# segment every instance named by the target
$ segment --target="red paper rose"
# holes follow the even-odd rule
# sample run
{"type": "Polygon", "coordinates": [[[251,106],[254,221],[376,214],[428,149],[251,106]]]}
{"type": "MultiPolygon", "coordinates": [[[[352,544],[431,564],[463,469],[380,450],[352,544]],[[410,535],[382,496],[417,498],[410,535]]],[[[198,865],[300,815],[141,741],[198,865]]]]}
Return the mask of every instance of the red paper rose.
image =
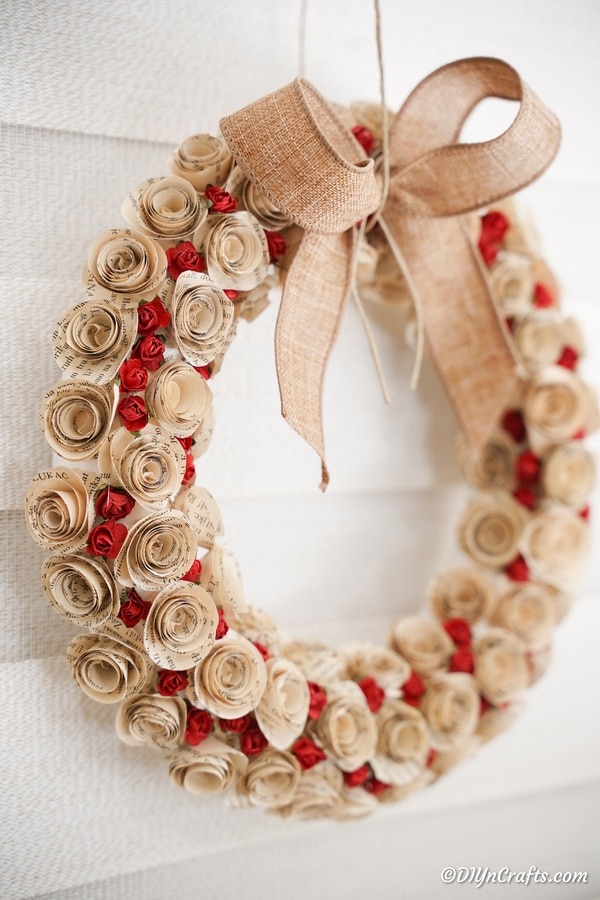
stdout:
{"type": "Polygon", "coordinates": [[[223,610],[219,607],[217,610],[218,614],[218,623],[215,634],[215,639],[220,639],[228,633],[229,627],[225,619],[223,610]]]}
{"type": "Polygon", "coordinates": [[[425,686],[419,675],[415,672],[411,670],[411,674],[407,681],[402,686],[403,698],[405,702],[409,703],[412,701],[411,705],[418,702],[419,698],[425,693],[425,686]]]}
{"type": "Polygon", "coordinates": [[[232,719],[219,719],[219,723],[222,731],[229,733],[241,734],[250,726],[250,715],[244,715],[244,716],[232,719]]]}
{"type": "Polygon", "coordinates": [[[485,263],[489,268],[496,259],[498,252],[498,250],[496,246],[482,237],[479,241],[478,246],[482,257],[485,263]]]}
{"type": "Polygon", "coordinates": [[[531,451],[524,451],[516,460],[515,472],[518,479],[525,482],[536,483],[539,479],[541,468],[541,462],[539,457],[531,451]]]}
{"type": "Polygon", "coordinates": [[[530,575],[528,566],[523,557],[519,555],[510,563],[505,568],[506,575],[512,580],[519,582],[525,582],[530,580],[530,575]]]}
{"type": "Polygon", "coordinates": [[[481,225],[482,229],[482,238],[484,235],[486,239],[494,243],[501,243],[509,227],[509,222],[505,215],[501,212],[496,210],[491,210],[482,217],[481,225]]]}
{"type": "Polygon", "coordinates": [[[87,552],[91,555],[102,556],[112,560],[116,558],[124,542],[127,535],[127,529],[123,524],[117,523],[113,518],[96,526],[90,531],[88,537],[87,552]]]}
{"type": "Polygon", "coordinates": [[[202,564],[200,560],[196,559],[192,564],[189,570],[185,574],[181,576],[181,580],[192,582],[197,582],[199,578],[202,571],[202,564]]]}
{"type": "Polygon", "coordinates": [[[327,695],[323,687],[317,683],[313,682],[308,682],[308,686],[310,694],[309,708],[308,717],[314,719],[318,719],[327,702],[327,695]]]}
{"type": "Polygon", "coordinates": [[[144,391],[148,382],[148,372],[139,359],[132,358],[123,362],[119,368],[120,384],[120,393],[144,391]]]}
{"type": "Polygon", "coordinates": [[[145,427],[148,422],[148,413],[143,396],[132,394],[118,402],[117,411],[124,427],[131,431],[139,431],[145,427]]]}
{"type": "Polygon", "coordinates": [[[525,485],[521,485],[513,491],[513,496],[517,501],[530,510],[534,510],[537,504],[537,496],[534,490],[529,486],[525,485]]]}
{"type": "Polygon", "coordinates": [[[258,642],[254,642],[253,641],[254,645],[265,661],[267,661],[269,657],[269,650],[262,644],[258,642]]]}
{"type": "Polygon", "coordinates": [[[229,213],[235,211],[237,207],[236,199],[228,192],[217,186],[211,185],[205,189],[205,197],[210,201],[211,205],[209,212],[229,213]]]}
{"type": "Polygon", "coordinates": [[[95,509],[97,515],[105,519],[121,519],[127,516],[132,510],[135,504],[135,500],[123,489],[107,486],[96,496],[95,509]]]}
{"type": "Polygon", "coordinates": [[[243,753],[248,756],[254,756],[260,754],[267,745],[268,741],[257,726],[251,726],[244,731],[240,737],[240,747],[243,753]]]}
{"type": "Polygon", "coordinates": [[[196,473],[195,464],[195,457],[191,454],[187,453],[185,461],[185,471],[183,476],[182,483],[184,485],[190,484],[195,478],[196,473]]]}
{"type": "Polygon", "coordinates": [[[385,693],[376,680],[372,677],[367,677],[358,683],[367,701],[367,705],[372,713],[375,713],[379,710],[385,699],[385,693]]]}
{"type": "Polygon", "coordinates": [[[351,772],[344,772],[343,776],[346,786],[351,787],[357,787],[365,784],[365,782],[371,777],[371,771],[368,765],[364,765],[351,772]]]}
{"type": "Polygon", "coordinates": [[[554,306],[554,301],[553,296],[549,289],[543,284],[538,282],[534,286],[534,305],[539,308],[548,308],[554,306]]]}
{"type": "Polygon", "coordinates": [[[460,647],[469,645],[471,640],[471,630],[469,624],[465,619],[457,618],[452,618],[443,622],[443,627],[446,632],[451,638],[456,645],[460,647]]]}
{"type": "Polygon", "coordinates": [[[365,789],[376,796],[378,795],[390,787],[390,785],[386,783],[379,781],[377,778],[373,777],[365,783],[365,789]]]}
{"type": "Polygon", "coordinates": [[[364,126],[356,125],[351,129],[352,133],[358,142],[363,148],[366,154],[368,155],[372,152],[374,145],[374,138],[371,130],[364,126]]]}
{"type": "Polygon", "coordinates": [[[190,708],[187,715],[186,729],[184,740],[189,745],[196,746],[202,742],[208,735],[211,731],[213,722],[211,715],[206,710],[202,710],[195,708],[190,708]]]}
{"type": "Polygon", "coordinates": [[[165,308],[159,297],[155,297],[151,302],[141,304],[138,308],[138,334],[145,336],[153,334],[156,330],[166,327],[170,321],[170,314],[165,308]]]}
{"type": "Polygon", "coordinates": [[[193,443],[193,436],[184,437],[180,437],[176,436],[176,438],[186,452],[186,453],[190,451],[192,447],[193,443]]]}
{"type": "Polygon", "coordinates": [[[280,233],[271,231],[265,230],[270,258],[272,264],[285,255],[287,247],[285,240],[280,233]]]}
{"type": "Polygon", "coordinates": [[[157,684],[158,692],[163,696],[172,696],[178,692],[183,690],[189,686],[189,680],[186,673],[182,671],[174,671],[161,669],[158,674],[157,684]]]}
{"type": "Polygon", "coordinates": [[[182,272],[186,271],[203,272],[207,269],[204,259],[196,250],[192,243],[188,241],[184,241],[179,243],[176,247],[167,249],[166,253],[168,266],[169,275],[176,280],[182,272]]]}
{"type": "Polygon", "coordinates": [[[292,746],[291,751],[298,761],[302,770],[308,770],[320,762],[326,760],[326,754],[307,737],[301,737],[292,746]]]}
{"type": "Polygon", "coordinates": [[[556,364],[573,371],[576,367],[579,359],[579,355],[575,349],[567,345],[563,347],[561,354],[556,364]]]}
{"type": "Polygon", "coordinates": [[[151,607],[151,602],[142,599],[133,588],[128,591],[128,600],[122,604],[117,615],[124,623],[128,627],[132,628],[140,621],[146,619],[151,607]]]}
{"type": "Polygon", "coordinates": [[[520,443],[525,439],[526,433],[524,418],[521,412],[516,409],[510,409],[505,412],[502,418],[502,428],[512,436],[516,443],[520,443]]]}
{"type": "Polygon", "coordinates": [[[459,647],[451,657],[449,663],[449,671],[454,672],[472,673],[474,670],[474,659],[470,650],[466,647],[459,647]]]}
{"type": "Polygon", "coordinates": [[[154,335],[149,335],[139,339],[132,350],[131,359],[138,359],[144,367],[150,371],[157,371],[164,360],[164,355],[165,345],[161,339],[154,335]]]}
{"type": "Polygon", "coordinates": [[[202,375],[205,380],[209,380],[211,376],[211,371],[209,366],[197,366],[199,367],[194,367],[195,371],[202,375]]]}

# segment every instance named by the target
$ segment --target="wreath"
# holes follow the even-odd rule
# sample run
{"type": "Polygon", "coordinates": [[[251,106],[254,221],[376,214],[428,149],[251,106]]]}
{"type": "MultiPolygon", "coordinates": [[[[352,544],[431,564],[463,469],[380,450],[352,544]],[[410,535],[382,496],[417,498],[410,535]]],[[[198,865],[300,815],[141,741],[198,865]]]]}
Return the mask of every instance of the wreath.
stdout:
{"type": "Polygon", "coordinates": [[[380,107],[363,104],[335,111],[303,78],[221,121],[222,136],[196,135],[186,140],[168,159],[168,175],[147,180],[128,195],[121,209],[126,226],[108,230],[93,243],[84,271],[85,299],[60,317],[51,339],[62,378],[43,398],[41,418],[46,439],[63,462],[34,476],[26,498],[26,518],[32,538],[51,554],[41,568],[44,593],[57,612],[81,630],[68,647],[67,660],[77,685],[94,701],[117,705],[116,734],[126,745],[154,747],[165,758],[174,784],[201,795],[225,792],[233,806],[259,806],[284,816],[354,818],[430,783],[512,722],[522,694],[546,669],[553,629],[567,610],[588,543],[588,498],[594,479],[594,463],[582,440],[596,424],[596,400],[577,372],[585,348],[578,325],[559,310],[559,287],[541,256],[534,233],[509,196],[544,171],[558,147],[559,125],[511,67],[497,60],[473,59],[445,65],[418,86],[388,127],[380,107]],[[327,357],[348,294],[383,302],[412,301],[417,332],[432,356],[463,429],[458,452],[465,478],[476,490],[457,527],[468,564],[437,574],[427,591],[428,615],[409,616],[393,624],[388,647],[359,642],[336,649],[303,641],[284,642],[269,615],[246,602],[234,555],[224,542],[218,504],[197,476],[196,461],[209,447],[214,424],[211,385],[239,325],[260,315],[276,282],[284,283],[275,344],[284,416],[321,456],[324,488],[327,482],[319,396],[327,357]],[[489,95],[520,100],[520,112],[508,132],[487,144],[458,144],[458,133],[472,107],[489,95]]]}

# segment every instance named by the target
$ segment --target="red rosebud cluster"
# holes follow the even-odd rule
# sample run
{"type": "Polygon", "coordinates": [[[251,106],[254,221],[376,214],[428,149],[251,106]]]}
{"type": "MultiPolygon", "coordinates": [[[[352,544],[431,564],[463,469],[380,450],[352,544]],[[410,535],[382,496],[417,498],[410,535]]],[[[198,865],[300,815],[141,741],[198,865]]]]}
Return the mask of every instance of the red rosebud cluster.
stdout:
{"type": "Polygon", "coordinates": [[[95,511],[98,516],[105,519],[112,519],[116,520],[124,518],[131,512],[135,505],[135,500],[124,489],[111,487],[110,485],[99,492],[96,498],[95,505],[95,511]]]}
{"type": "Polygon", "coordinates": [[[364,126],[356,125],[350,130],[358,142],[363,148],[366,154],[370,155],[374,147],[375,141],[372,133],[370,129],[364,126]]]}
{"type": "Polygon", "coordinates": [[[219,607],[217,608],[218,616],[218,622],[215,634],[215,639],[221,639],[228,633],[229,627],[226,621],[223,610],[223,609],[219,607]]]}
{"type": "Polygon", "coordinates": [[[261,753],[269,743],[256,724],[253,724],[244,731],[240,737],[240,747],[242,752],[247,756],[255,756],[261,753]]]}
{"type": "Polygon", "coordinates": [[[183,241],[173,248],[168,248],[166,252],[168,273],[175,281],[183,271],[205,272],[206,268],[205,260],[196,250],[193,244],[188,241],[183,241]]]}
{"type": "Polygon", "coordinates": [[[327,703],[327,695],[324,688],[320,684],[308,681],[308,685],[310,696],[308,717],[312,719],[318,719],[327,703]]]}
{"type": "Polygon", "coordinates": [[[139,338],[134,346],[129,359],[137,359],[148,371],[155,371],[159,369],[164,360],[165,343],[158,337],[152,334],[147,336],[139,338]]]}
{"type": "Polygon", "coordinates": [[[120,385],[120,393],[144,391],[147,386],[148,380],[148,371],[139,359],[135,358],[130,358],[122,363],[119,369],[120,385]]]}
{"type": "Polygon", "coordinates": [[[143,397],[135,394],[131,394],[119,401],[117,408],[117,412],[123,425],[127,430],[134,431],[140,431],[148,424],[148,413],[145,402],[143,397]]]}
{"type": "Polygon", "coordinates": [[[509,227],[509,222],[505,215],[499,211],[492,210],[482,217],[481,222],[481,232],[478,246],[481,254],[486,265],[491,266],[497,257],[499,246],[503,241],[505,234],[509,227]]]}
{"type": "Polygon", "coordinates": [[[298,761],[302,770],[306,771],[319,763],[327,759],[326,755],[309,737],[301,737],[291,746],[291,751],[298,761]]]}
{"type": "Polygon", "coordinates": [[[184,740],[188,744],[192,746],[197,746],[211,733],[213,722],[211,715],[206,711],[192,707],[188,710],[184,740]]]}
{"type": "Polygon", "coordinates": [[[241,734],[249,728],[251,721],[249,714],[244,716],[232,719],[219,719],[219,724],[222,731],[228,733],[241,734]]]}
{"type": "Polygon", "coordinates": [[[459,672],[472,673],[474,670],[474,659],[470,648],[472,635],[470,625],[465,619],[459,618],[451,618],[442,623],[444,629],[453,641],[457,648],[450,658],[448,668],[452,672],[459,672]]]}
{"type": "Polygon", "coordinates": [[[151,606],[151,602],[143,600],[132,587],[127,594],[128,600],[121,604],[119,611],[117,615],[127,627],[132,628],[141,621],[146,619],[149,613],[151,606]]]}
{"type": "Polygon", "coordinates": [[[425,686],[419,675],[412,670],[410,675],[406,682],[402,685],[403,701],[408,704],[415,707],[419,705],[421,697],[425,692],[425,686]]]}
{"type": "Polygon", "coordinates": [[[158,674],[157,683],[158,692],[163,696],[172,696],[188,687],[189,681],[187,674],[183,671],[174,671],[161,669],[158,674]]]}
{"type": "Polygon", "coordinates": [[[128,532],[126,527],[122,524],[118,523],[115,519],[110,519],[93,527],[89,533],[88,537],[87,552],[91,555],[104,557],[108,559],[115,559],[117,556],[124,542],[128,532]]]}
{"type": "Polygon", "coordinates": [[[363,786],[371,777],[372,773],[370,767],[366,764],[351,772],[344,772],[343,774],[344,782],[347,787],[356,787],[363,786]]]}
{"type": "Polygon", "coordinates": [[[147,336],[154,334],[159,329],[167,327],[170,321],[170,314],[165,308],[159,297],[155,297],[151,302],[141,304],[138,308],[138,335],[147,336]]]}
{"type": "Polygon", "coordinates": [[[205,191],[205,197],[211,203],[209,213],[217,212],[224,213],[234,212],[237,208],[237,201],[230,193],[217,186],[209,185],[205,191]]]}
{"type": "Polygon", "coordinates": [[[367,677],[358,682],[358,684],[366,698],[369,709],[372,713],[378,712],[382,705],[385,699],[385,692],[373,677],[367,677]]]}
{"type": "Polygon", "coordinates": [[[285,255],[287,247],[285,239],[277,232],[266,230],[265,231],[271,263],[276,263],[279,259],[285,255]]]}

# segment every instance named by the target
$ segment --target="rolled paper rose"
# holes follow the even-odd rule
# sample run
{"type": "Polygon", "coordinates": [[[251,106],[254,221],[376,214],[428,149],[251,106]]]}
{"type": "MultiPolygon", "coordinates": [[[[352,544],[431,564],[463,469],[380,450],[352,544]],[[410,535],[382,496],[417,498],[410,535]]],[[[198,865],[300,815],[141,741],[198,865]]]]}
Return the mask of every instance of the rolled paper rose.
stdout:
{"type": "Polygon", "coordinates": [[[359,681],[366,677],[374,678],[386,692],[398,692],[400,686],[410,677],[410,664],[395,651],[380,645],[365,643],[358,643],[343,646],[339,651],[346,664],[345,678],[359,681]]]}
{"type": "Polygon", "coordinates": [[[301,770],[297,760],[291,753],[268,749],[249,761],[247,769],[237,782],[235,788],[238,795],[247,799],[251,805],[272,809],[276,809],[291,803],[300,780],[301,770]]]}
{"type": "Polygon", "coordinates": [[[504,315],[510,317],[527,311],[532,306],[534,281],[532,259],[527,255],[509,251],[501,251],[489,270],[489,276],[491,283],[492,294],[504,315]]]}
{"type": "Polygon", "coordinates": [[[120,305],[136,305],[139,299],[152,298],[159,293],[167,274],[167,263],[164,250],[149,237],[137,231],[122,228],[106,231],[94,242],[88,257],[87,271],[84,275],[84,281],[89,292],[97,296],[118,295],[120,305]]]}
{"type": "Polygon", "coordinates": [[[26,520],[28,529],[34,541],[45,549],[57,552],[65,553],[79,550],[85,546],[94,516],[93,506],[90,500],[87,476],[72,469],[58,468],[39,472],[31,482],[26,497],[26,520]]]}
{"type": "Polygon", "coordinates": [[[94,627],[115,616],[119,609],[119,589],[109,569],[104,562],[98,559],[71,554],[64,556],[53,555],[44,561],[42,568],[42,583],[47,597],[54,608],[63,618],[82,626],[94,627]]]}
{"type": "Polygon", "coordinates": [[[323,763],[302,773],[294,795],[290,804],[280,808],[275,811],[283,817],[292,817],[304,820],[327,817],[335,817],[336,812],[340,810],[343,804],[343,795],[344,785],[342,773],[336,766],[327,763],[323,763]]]}
{"type": "Polygon", "coordinates": [[[483,742],[487,742],[503,732],[513,725],[522,713],[524,704],[517,702],[513,702],[508,706],[501,708],[490,707],[482,716],[477,727],[476,734],[483,742]]]}
{"type": "Polygon", "coordinates": [[[154,239],[162,242],[172,247],[176,242],[189,239],[207,217],[207,207],[200,200],[196,192],[188,180],[175,176],[149,179],[128,195],[121,208],[121,213],[128,224],[154,239]]]}
{"type": "Polygon", "coordinates": [[[292,225],[291,220],[274,205],[262,192],[257,186],[246,177],[239,167],[234,166],[226,185],[226,189],[242,204],[244,208],[252,214],[264,229],[272,231],[280,231],[292,225]]]}
{"type": "MultiPolygon", "coordinates": [[[[232,552],[224,544],[215,544],[203,560],[201,578],[200,582],[212,597],[216,604],[224,610],[226,616],[232,619],[237,616],[243,616],[248,611],[239,569],[237,562],[232,552]]],[[[250,641],[255,639],[249,636],[250,641]]],[[[251,628],[249,621],[247,627],[251,628]]],[[[259,643],[265,643],[261,639],[259,643]]]]}
{"type": "Polygon", "coordinates": [[[409,783],[417,778],[425,764],[429,748],[429,737],[426,722],[419,710],[400,701],[386,701],[377,714],[378,737],[376,751],[369,761],[376,778],[384,783],[400,785],[409,783]]]}
{"type": "Polygon", "coordinates": [[[536,683],[545,673],[552,659],[552,645],[548,642],[546,645],[529,649],[526,655],[528,671],[528,688],[536,683]]]}
{"type": "Polygon", "coordinates": [[[195,272],[183,272],[177,279],[171,303],[172,318],[175,340],[183,357],[194,366],[204,366],[214,361],[224,350],[234,318],[234,305],[221,288],[206,274],[195,272]]]}
{"type": "Polygon", "coordinates": [[[435,616],[442,622],[451,619],[463,619],[472,624],[485,617],[491,605],[493,594],[493,585],[489,577],[484,573],[474,568],[456,568],[444,571],[431,582],[428,591],[428,603],[435,616]]]}
{"type": "Polygon", "coordinates": [[[125,743],[132,746],[144,745],[160,749],[169,748],[181,739],[185,730],[186,716],[186,704],[180,697],[165,697],[158,694],[132,696],[125,700],[118,710],[115,723],[118,737],[125,743]]]}
{"type": "Polygon", "coordinates": [[[539,453],[551,444],[570,440],[577,432],[587,428],[590,420],[594,416],[595,404],[591,397],[589,390],[576,375],[561,366],[551,366],[546,368],[532,378],[525,393],[524,412],[528,435],[534,451],[539,453]]]}
{"type": "Polygon", "coordinates": [[[531,582],[522,584],[516,584],[500,595],[494,605],[489,618],[491,624],[503,628],[512,633],[529,647],[537,647],[547,644],[556,620],[552,601],[546,588],[542,584],[531,582]]]}
{"type": "Polygon", "coordinates": [[[431,768],[437,777],[446,773],[456,766],[472,756],[476,751],[482,742],[482,738],[476,733],[455,747],[447,751],[437,751],[431,763],[431,768]]]}
{"type": "Polygon", "coordinates": [[[241,612],[230,614],[228,621],[232,628],[237,631],[253,643],[266,647],[270,655],[280,656],[280,641],[277,627],[272,619],[265,611],[254,606],[246,606],[241,612]]]}
{"type": "Polygon", "coordinates": [[[266,661],[267,675],[267,684],[255,713],[260,729],[272,746],[279,750],[287,750],[302,733],[306,724],[310,700],[310,694],[306,678],[292,662],[284,658],[274,658],[266,661]]]}
{"type": "Polygon", "coordinates": [[[581,508],[585,505],[594,486],[595,478],[595,462],[591,454],[578,442],[573,442],[554,447],[545,457],[542,472],[542,482],[546,496],[563,504],[577,508],[581,508]]]}
{"type": "Polygon", "coordinates": [[[199,546],[210,548],[214,545],[216,539],[222,535],[224,530],[221,514],[216,502],[210,492],[203,488],[196,485],[183,487],[173,502],[173,507],[180,510],[185,514],[193,528],[196,540],[199,546]]]}
{"type": "Polygon", "coordinates": [[[196,556],[196,543],[193,529],[185,516],[177,510],[167,510],[151,514],[133,524],[119,553],[115,560],[114,569],[115,576],[120,583],[128,587],[135,587],[154,592],[179,579],[189,570],[196,556]]]}
{"type": "Polygon", "coordinates": [[[244,754],[214,737],[209,736],[193,749],[179,749],[170,761],[169,772],[172,780],[177,786],[182,787],[194,794],[204,796],[223,792],[233,785],[237,779],[246,769],[248,761],[244,754]]]}
{"type": "Polygon", "coordinates": [[[212,714],[224,719],[238,718],[256,709],[260,702],[267,684],[267,670],[262,656],[251,642],[229,630],[225,637],[216,642],[204,659],[196,667],[194,673],[194,686],[198,704],[207,708],[212,714]]]}
{"type": "Polygon", "coordinates": [[[437,673],[429,680],[421,705],[421,711],[427,721],[430,731],[431,744],[436,750],[445,752],[454,749],[473,735],[478,722],[480,710],[480,699],[475,680],[471,675],[460,673],[437,673]]]}
{"type": "Polygon", "coordinates": [[[79,304],[62,316],[53,333],[53,348],[55,360],[67,377],[78,378],[98,384],[106,384],[114,378],[121,364],[131,350],[135,339],[138,319],[137,307],[123,308],[106,300],[92,299],[79,304]]]}
{"type": "Polygon", "coordinates": [[[514,487],[515,477],[515,463],[517,452],[516,444],[510,435],[506,431],[498,429],[489,436],[482,448],[475,452],[462,440],[459,444],[459,459],[466,481],[479,490],[503,489],[509,491],[514,487]]]}
{"type": "Polygon", "coordinates": [[[569,591],[574,588],[580,578],[589,549],[589,526],[575,511],[558,507],[548,507],[534,516],[523,532],[520,548],[533,577],[561,590],[569,591]]]}
{"type": "Polygon", "coordinates": [[[41,411],[42,428],[47,441],[54,452],[66,460],[73,461],[89,459],[97,455],[100,448],[107,438],[115,413],[118,393],[115,387],[92,384],[79,378],[59,383],[45,395],[41,411]]]}
{"type": "Polygon", "coordinates": [[[66,656],[75,680],[84,693],[92,699],[102,703],[115,703],[140,692],[148,679],[148,667],[144,656],[132,648],[102,634],[85,634],[78,635],[68,646],[66,656]]]}
{"type": "Polygon", "coordinates": [[[522,643],[514,635],[502,628],[492,628],[483,634],[476,637],[473,643],[473,651],[475,659],[475,669],[474,676],[483,697],[495,706],[515,700],[527,686],[528,674],[525,650],[522,643]]]}
{"type": "Polygon", "coordinates": [[[192,449],[193,455],[196,459],[202,456],[207,450],[210,445],[214,433],[215,421],[214,409],[211,405],[211,408],[201,421],[198,427],[192,436],[193,440],[193,445],[192,449]]]}
{"type": "Polygon", "coordinates": [[[481,495],[470,504],[463,514],[459,527],[459,538],[462,548],[475,562],[490,568],[500,568],[510,562],[517,556],[520,538],[528,517],[523,507],[510,497],[502,494],[481,495]]]}
{"type": "Polygon", "coordinates": [[[375,749],[377,740],[377,730],[374,717],[369,710],[364,694],[355,682],[342,682],[328,690],[327,703],[318,720],[312,721],[309,729],[316,743],[322,747],[326,754],[335,760],[340,769],[350,772],[362,766],[372,755],[375,749]]]}
{"type": "Polygon", "coordinates": [[[548,310],[535,310],[526,314],[521,318],[517,319],[513,328],[513,336],[526,367],[533,372],[556,362],[560,355],[563,344],[562,327],[562,321],[556,312],[548,310]]]}
{"type": "Polygon", "coordinates": [[[167,164],[170,172],[187,180],[198,192],[202,192],[209,184],[224,185],[232,167],[232,156],[225,142],[222,138],[204,134],[197,134],[186,139],[180,146],[169,158],[167,164]]]}
{"type": "Polygon", "coordinates": [[[206,657],[215,640],[215,634],[218,623],[218,613],[215,605],[205,590],[196,584],[184,581],[180,581],[161,591],[155,596],[145,624],[144,633],[144,643],[148,656],[159,667],[176,671],[193,667],[206,657]]]}
{"type": "Polygon", "coordinates": [[[176,437],[186,437],[192,435],[212,407],[212,393],[203,377],[183,361],[175,361],[162,366],[153,378],[146,392],[146,400],[149,412],[158,422],[161,427],[176,437]]]}
{"type": "Polygon", "coordinates": [[[249,291],[259,286],[266,278],[270,259],[266,237],[262,227],[251,213],[244,211],[228,214],[210,216],[200,229],[195,244],[200,247],[206,258],[208,275],[219,288],[249,291]]]}
{"type": "Polygon", "coordinates": [[[409,662],[410,666],[421,674],[429,674],[445,666],[453,651],[453,644],[447,633],[436,621],[415,616],[410,616],[398,621],[394,626],[390,640],[392,648],[409,662]]]}
{"type": "Polygon", "coordinates": [[[112,470],[133,499],[146,509],[155,510],[167,509],[169,503],[169,498],[176,493],[180,486],[184,474],[186,454],[178,440],[156,425],[147,425],[137,436],[124,428],[119,429],[111,435],[109,446],[112,470]]]}
{"type": "Polygon", "coordinates": [[[283,655],[295,663],[309,681],[325,684],[343,679],[346,667],[344,659],[334,650],[318,642],[293,641],[286,644],[282,649],[283,655]]]}

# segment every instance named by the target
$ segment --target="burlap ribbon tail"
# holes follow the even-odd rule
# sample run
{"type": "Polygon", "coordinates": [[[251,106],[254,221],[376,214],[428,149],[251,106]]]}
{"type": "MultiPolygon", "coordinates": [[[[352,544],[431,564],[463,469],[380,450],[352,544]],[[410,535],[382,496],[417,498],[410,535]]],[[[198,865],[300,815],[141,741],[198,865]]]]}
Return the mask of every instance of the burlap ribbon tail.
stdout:
{"type": "MultiPolygon", "coordinates": [[[[460,216],[510,195],[532,182],[546,169],[558,150],[561,132],[557,120],[507,63],[492,58],[472,58],[451,63],[433,72],[413,90],[390,126],[390,185],[380,222],[422,310],[428,348],[468,443],[480,447],[517,384],[518,375],[506,330],[496,311],[482,264],[468,237],[460,216]],[[521,102],[513,124],[497,138],[483,143],[457,143],[463,124],[475,106],[489,96],[521,102]]],[[[276,363],[284,418],[322,458],[322,489],[327,485],[321,403],[324,372],[350,291],[356,224],[377,210],[382,197],[374,164],[319,92],[307,80],[301,78],[221,120],[221,131],[242,171],[272,202],[305,232],[287,275],[276,330],[276,363]]]]}

